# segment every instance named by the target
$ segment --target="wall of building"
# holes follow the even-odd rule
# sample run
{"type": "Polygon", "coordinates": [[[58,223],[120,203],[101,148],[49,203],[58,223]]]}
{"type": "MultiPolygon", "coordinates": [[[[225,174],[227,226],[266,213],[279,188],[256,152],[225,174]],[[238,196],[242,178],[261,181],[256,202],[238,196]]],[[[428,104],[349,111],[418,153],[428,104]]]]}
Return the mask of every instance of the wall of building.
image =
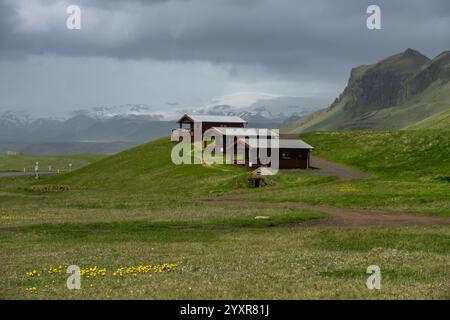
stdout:
{"type": "Polygon", "coordinates": [[[310,150],[306,149],[280,149],[279,155],[280,157],[280,169],[289,169],[300,168],[305,169],[309,167],[309,154],[310,150]]]}

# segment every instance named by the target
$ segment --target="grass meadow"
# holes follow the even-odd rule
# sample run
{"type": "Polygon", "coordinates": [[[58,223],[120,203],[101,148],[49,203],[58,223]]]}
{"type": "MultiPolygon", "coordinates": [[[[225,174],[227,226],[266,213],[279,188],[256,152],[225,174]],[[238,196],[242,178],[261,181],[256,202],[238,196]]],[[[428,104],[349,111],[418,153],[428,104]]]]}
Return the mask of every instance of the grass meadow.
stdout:
{"type": "Polygon", "coordinates": [[[301,138],[316,147],[315,154],[368,173],[374,177],[369,180],[339,181],[336,177],[282,174],[270,178],[270,186],[259,189],[250,188],[248,182],[249,170],[230,166],[173,165],[170,160],[171,143],[167,137],[100,160],[72,172],[36,181],[26,177],[0,179],[0,299],[330,299],[427,299],[449,299],[450,226],[348,228],[326,227],[298,227],[294,223],[327,218],[325,213],[282,208],[234,207],[200,203],[198,199],[236,193],[257,193],[253,201],[280,202],[299,202],[348,208],[379,208],[405,211],[425,215],[450,216],[450,131],[426,131],[323,133],[308,133],[301,138]],[[73,263],[84,269],[81,290],[68,290],[65,286],[66,279],[65,268],[73,263]],[[366,269],[371,264],[379,265],[382,273],[382,290],[368,290],[366,286],[366,269]],[[269,219],[254,219],[262,215],[269,219]]]}

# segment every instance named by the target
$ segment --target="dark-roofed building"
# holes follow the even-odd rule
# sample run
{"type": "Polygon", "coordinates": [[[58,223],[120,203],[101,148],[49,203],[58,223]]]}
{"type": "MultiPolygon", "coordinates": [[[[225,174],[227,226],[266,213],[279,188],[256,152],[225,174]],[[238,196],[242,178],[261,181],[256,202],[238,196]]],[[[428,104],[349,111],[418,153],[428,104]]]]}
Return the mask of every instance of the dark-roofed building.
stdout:
{"type": "Polygon", "coordinates": [[[212,130],[222,136],[222,143],[224,150],[227,149],[227,137],[233,137],[234,139],[230,148],[235,146],[239,138],[258,139],[268,139],[278,137],[279,133],[276,131],[271,129],[251,128],[239,128],[217,127],[213,127],[212,130]]]}
{"type": "Polygon", "coordinates": [[[192,131],[197,128],[201,128],[203,134],[207,130],[213,127],[228,127],[243,128],[247,122],[240,117],[236,116],[226,116],[204,115],[195,115],[185,114],[177,121],[180,129],[187,129],[192,131]]]}
{"type": "MultiPolygon", "coordinates": [[[[279,139],[277,148],[279,152],[279,168],[282,169],[296,169],[294,168],[306,169],[310,167],[310,153],[314,148],[300,139],[279,139]]],[[[245,153],[246,165],[250,167],[260,167],[259,158],[257,164],[249,163],[248,161],[250,148],[254,154],[259,154],[259,150],[261,149],[261,139],[249,139],[239,139],[237,143],[244,144],[245,148],[245,153]]],[[[269,141],[263,145],[274,147],[269,141]]],[[[265,151],[269,153],[270,155],[270,151],[265,151]]]]}

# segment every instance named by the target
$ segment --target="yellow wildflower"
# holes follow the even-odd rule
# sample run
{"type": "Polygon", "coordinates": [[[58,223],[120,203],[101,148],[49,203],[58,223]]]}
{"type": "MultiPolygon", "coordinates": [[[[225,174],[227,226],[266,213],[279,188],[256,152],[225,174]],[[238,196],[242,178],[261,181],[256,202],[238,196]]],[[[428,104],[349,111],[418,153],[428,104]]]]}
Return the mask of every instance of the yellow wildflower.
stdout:
{"type": "Polygon", "coordinates": [[[30,277],[40,276],[40,275],[37,270],[34,270],[26,272],[26,275],[30,277]]]}
{"type": "Polygon", "coordinates": [[[38,289],[35,287],[30,287],[25,289],[27,293],[32,294],[36,294],[38,293],[38,289]]]}

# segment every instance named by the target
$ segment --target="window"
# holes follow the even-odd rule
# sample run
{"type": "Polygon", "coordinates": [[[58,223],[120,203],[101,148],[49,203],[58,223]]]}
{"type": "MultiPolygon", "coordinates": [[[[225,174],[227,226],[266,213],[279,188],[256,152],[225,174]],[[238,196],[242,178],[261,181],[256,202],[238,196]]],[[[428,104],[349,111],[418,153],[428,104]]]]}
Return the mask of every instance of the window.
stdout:
{"type": "Polygon", "coordinates": [[[292,159],[291,153],[289,152],[284,151],[286,152],[281,152],[281,159],[284,160],[288,160],[292,159]]]}

